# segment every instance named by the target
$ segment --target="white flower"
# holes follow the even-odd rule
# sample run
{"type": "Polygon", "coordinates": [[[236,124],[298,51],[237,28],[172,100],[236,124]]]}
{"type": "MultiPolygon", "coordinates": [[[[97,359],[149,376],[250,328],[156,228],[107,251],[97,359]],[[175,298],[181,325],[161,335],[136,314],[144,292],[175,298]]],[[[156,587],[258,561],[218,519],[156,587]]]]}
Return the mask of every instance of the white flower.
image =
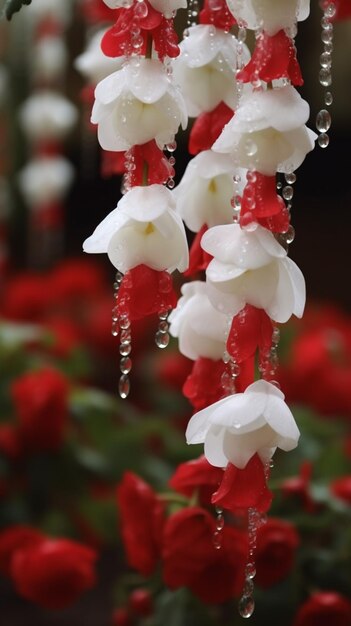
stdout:
{"type": "Polygon", "coordinates": [[[76,121],[77,117],[77,111],[74,105],[69,102],[66,98],[55,92],[47,90],[40,90],[26,100],[20,111],[20,121],[25,132],[30,139],[37,140],[41,140],[45,139],[52,140],[63,139],[72,128],[76,121]]]}
{"type": "MultiPolygon", "coordinates": [[[[167,18],[171,18],[176,11],[180,8],[186,8],[187,4],[187,0],[149,0],[152,7],[157,11],[161,13],[167,18]]],[[[130,8],[133,4],[133,0],[103,0],[106,5],[111,9],[122,8],[130,8]]]]}
{"type": "Polygon", "coordinates": [[[198,281],[183,284],[181,291],[182,295],[178,302],[176,307],[169,316],[171,336],[178,337],[180,353],[191,359],[195,360],[201,357],[217,360],[222,358],[228,333],[228,317],[214,308],[208,298],[206,283],[198,281]]]}
{"type": "Polygon", "coordinates": [[[181,273],[188,267],[188,247],[183,223],[175,210],[175,203],[171,191],[161,185],[154,184],[149,186],[134,187],[123,196],[116,207],[97,227],[94,232],[83,244],[84,251],[90,253],[107,253],[111,262],[120,272],[124,273],[140,264],[144,264],[155,270],[166,270],[171,273],[177,268],[181,273]]]}
{"type": "Polygon", "coordinates": [[[228,7],[235,18],[248,28],[253,29],[261,28],[271,36],[280,30],[294,27],[296,20],[301,21],[306,19],[309,14],[310,4],[310,0],[227,0],[228,7]]]}
{"type": "Polygon", "coordinates": [[[75,68],[91,83],[95,85],[105,77],[121,68],[123,62],[125,62],[125,57],[109,57],[104,54],[101,49],[101,41],[107,29],[102,29],[95,33],[91,38],[85,51],[76,58],[74,64],[75,68]]]}
{"type": "Polygon", "coordinates": [[[229,223],[233,221],[233,211],[231,200],[236,192],[241,194],[246,182],[246,170],[239,170],[234,173],[232,159],[226,154],[215,154],[211,149],[200,153],[190,161],[179,184],[173,191],[176,198],[176,205],[177,211],[191,231],[198,232],[205,223],[209,227],[219,224],[229,223]],[[233,173],[240,175],[240,184],[236,187],[234,186],[233,173]]]}
{"type": "Polygon", "coordinates": [[[48,81],[54,81],[62,77],[65,70],[68,58],[68,53],[66,45],[61,36],[46,36],[40,38],[34,47],[33,54],[33,67],[35,78],[48,81]]]}
{"type": "Polygon", "coordinates": [[[304,125],[309,116],[309,106],[292,86],[285,87],[250,93],[243,96],[234,116],[224,128],[221,134],[212,147],[214,151],[231,154],[236,165],[250,169],[254,169],[265,175],[271,176],[278,172],[291,172],[300,166],[308,152],[313,150],[316,134],[304,125]]]}
{"type": "MultiPolygon", "coordinates": [[[[186,104],[189,117],[195,117],[203,112],[212,110],[222,101],[234,110],[238,100],[238,94],[235,77],[235,72],[237,65],[236,53],[237,41],[234,36],[219,29],[215,29],[214,25],[199,25],[189,28],[189,36],[180,43],[181,54],[173,61],[174,75],[175,81],[180,85],[186,104]]],[[[244,45],[243,58],[246,63],[249,59],[248,49],[244,45]]]]}
{"type": "Polygon", "coordinates": [[[303,276],[296,264],[287,257],[287,253],[268,230],[258,225],[253,232],[241,229],[238,224],[211,227],[202,237],[201,244],[203,249],[214,256],[206,271],[209,297],[213,305],[221,311],[234,316],[247,304],[264,309],[271,319],[280,323],[286,322],[292,314],[302,317],[305,303],[305,284],[303,276]]]}
{"type": "Polygon", "coordinates": [[[127,150],[134,145],[140,145],[154,139],[161,148],[173,140],[180,123],[184,129],[187,124],[187,117],[185,104],[179,90],[173,85],[164,68],[162,63],[154,59],[140,59],[131,61],[120,70],[107,77],[98,84],[95,91],[95,100],[91,119],[92,123],[98,124],[98,137],[101,147],[106,150],[119,151],[127,150]]]}
{"type": "Polygon", "coordinates": [[[44,204],[59,200],[65,195],[73,179],[73,167],[67,160],[61,157],[42,158],[33,159],[23,168],[19,174],[19,185],[27,203],[34,208],[44,204]]]}
{"type": "Polygon", "coordinates": [[[290,451],[296,447],[299,439],[299,431],[292,414],[285,402],[283,393],[270,383],[260,379],[247,387],[244,393],[238,393],[227,397],[213,404],[197,413],[190,419],[186,433],[187,444],[193,444],[204,443],[204,452],[207,459],[213,466],[224,467],[230,462],[241,470],[256,452],[264,463],[269,462],[277,447],[285,451],[290,451]]]}

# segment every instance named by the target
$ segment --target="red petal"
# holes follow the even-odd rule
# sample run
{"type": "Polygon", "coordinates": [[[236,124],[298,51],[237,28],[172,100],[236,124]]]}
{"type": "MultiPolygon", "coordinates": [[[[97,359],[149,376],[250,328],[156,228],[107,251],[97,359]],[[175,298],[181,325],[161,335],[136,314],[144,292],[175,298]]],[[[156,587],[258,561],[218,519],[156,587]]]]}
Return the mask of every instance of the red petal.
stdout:
{"type": "Polygon", "coordinates": [[[204,3],[203,8],[200,12],[199,17],[199,24],[213,24],[217,28],[225,30],[229,30],[232,26],[236,24],[236,21],[234,17],[229,11],[227,7],[226,0],[217,0],[215,10],[211,9],[211,0],[205,0],[204,3]],[[218,6],[220,2],[221,6],[218,6]]]}
{"type": "Polygon", "coordinates": [[[269,509],[272,499],[272,494],[267,487],[265,473],[262,462],[256,453],[250,460],[244,469],[238,469],[233,464],[229,463],[224,473],[220,488],[212,495],[212,503],[232,511],[234,514],[249,508],[256,508],[259,512],[264,513],[269,509]]]}
{"type": "Polygon", "coordinates": [[[190,248],[189,263],[188,269],[184,272],[184,276],[192,276],[198,272],[206,270],[209,263],[213,258],[210,254],[203,250],[201,246],[201,240],[203,235],[207,230],[208,228],[206,224],[204,224],[201,229],[196,235],[190,248]]]}
{"type": "Polygon", "coordinates": [[[223,101],[217,107],[210,112],[203,113],[196,119],[190,132],[189,141],[189,152],[191,155],[195,155],[202,151],[210,149],[221,133],[224,127],[230,120],[234,114],[233,110],[228,107],[223,101]]]}
{"type": "Polygon", "coordinates": [[[250,61],[239,73],[237,79],[245,82],[249,82],[258,78],[266,82],[270,82],[275,79],[284,78],[289,78],[293,85],[302,85],[303,81],[299,65],[296,58],[296,52],[293,40],[288,37],[283,29],[271,37],[264,32],[258,41],[250,61]]]}
{"type": "Polygon", "coordinates": [[[258,348],[262,351],[269,349],[271,345],[273,326],[269,317],[263,309],[258,309],[251,305],[247,305],[233,318],[226,346],[228,352],[237,363],[244,361],[253,356],[258,348]]]}
{"type": "Polygon", "coordinates": [[[136,320],[161,311],[170,309],[175,307],[177,302],[177,297],[172,284],[172,279],[169,273],[165,271],[158,271],[150,268],[145,265],[138,265],[126,273],[123,279],[118,293],[117,302],[118,315],[127,315],[131,321],[136,320]]]}

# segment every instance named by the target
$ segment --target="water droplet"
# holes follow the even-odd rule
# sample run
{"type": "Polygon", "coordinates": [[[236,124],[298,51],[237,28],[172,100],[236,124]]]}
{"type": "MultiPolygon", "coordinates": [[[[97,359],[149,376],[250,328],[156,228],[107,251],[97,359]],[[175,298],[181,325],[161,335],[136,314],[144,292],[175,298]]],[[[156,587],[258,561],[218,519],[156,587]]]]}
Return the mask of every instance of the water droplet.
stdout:
{"type": "Polygon", "coordinates": [[[120,355],[123,356],[127,356],[130,354],[131,350],[131,344],[129,343],[125,344],[120,344],[119,349],[120,355]]]}
{"type": "Polygon", "coordinates": [[[122,373],[123,374],[127,374],[131,371],[132,365],[132,361],[130,357],[123,357],[120,361],[120,369],[122,373]]]}
{"type": "Polygon", "coordinates": [[[321,35],[321,39],[323,43],[331,43],[333,39],[333,31],[330,29],[323,29],[321,35]]]}
{"type": "Polygon", "coordinates": [[[222,546],[221,535],[220,531],[216,530],[213,535],[213,545],[215,549],[219,550],[221,547],[222,546]]]}
{"type": "Polygon", "coordinates": [[[330,70],[322,68],[319,73],[319,81],[321,85],[326,87],[331,85],[332,83],[332,78],[330,70]]]}
{"type": "Polygon", "coordinates": [[[320,64],[322,68],[327,68],[328,70],[331,66],[332,61],[331,56],[332,55],[328,52],[323,52],[320,57],[320,64]]]}
{"type": "Polygon", "coordinates": [[[319,135],[318,139],[318,143],[321,148],[326,148],[329,144],[329,136],[325,133],[323,133],[319,135]]]}
{"type": "Polygon", "coordinates": [[[141,19],[145,18],[148,14],[148,8],[147,4],[143,1],[138,1],[135,6],[134,11],[135,16],[141,19]]]}
{"type": "Polygon", "coordinates": [[[256,573],[256,568],[254,563],[252,562],[250,562],[246,564],[245,571],[246,578],[252,579],[255,577],[256,573]]]}
{"type": "Polygon", "coordinates": [[[257,146],[254,141],[250,140],[252,139],[247,139],[245,143],[245,150],[248,156],[253,156],[256,154],[257,150],[257,146]]]}
{"type": "Polygon", "coordinates": [[[293,198],[294,192],[293,187],[289,185],[287,186],[285,186],[282,191],[282,195],[285,200],[289,201],[293,198]]]}
{"type": "Polygon", "coordinates": [[[296,181],[296,177],[295,173],[291,172],[292,173],[287,173],[285,174],[285,178],[286,182],[290,185],[295,183],[296,181]]]}
{"type": "Polygon", "coordinates": [[[121,329],[128,329],[130,326],[130,322],[129,318],[125,315],[122,315],[119,320],[119,324],[121,329]]]}
{"type": "Polygon", "coordinates": [[[253,612],[254,612],[255,604],[254,600],[252,596],[242,596],[242,597],[239,602],[238,608],[240,616],[244,618],[248,618],[252,616],[253,612]]]}
{"type": "Polygon", "coordinates": [[[331,53],[333,50],[333,43],[331,42],[327,42],[329,43],[324,43],[324,51],[327,52],[331,53]]]}
{"type": "Polygon", "coordinates": [[[166,149],[169,151],[167,152],[171,152],[171,153],[175,151],[177,147],[177,145],[176,141],[172,141],[166,144],[166,149]]]}
{"type": "Polygon", "coordinates": [[[333,97],[332,93],[328,91],[328,92],[325,93],[325,97],[324,100],[326,105],[329,106],[333,103],[333,97]]]}
{"type": "Polygon", "coordinates": [[[120,340],[121,344],[129,344],[131,341],[131,333],[129,329],[125,329],[121,330],[120,340]]]}
{"type": "Polygon", "coordinates": [[[245,596],[251,596],[254,590],[254,583],[252,579],[246,579],[244,585],[242,592],[242,595],[245,596]]]}
{"type": "Polygon", "coordinates": [[[169,334],[166,332],[157,331],[155,337],[155,342],[157,346],[158,347],[162,349],[166,348],[169,344],[170,338],[169,334]]]}
{"type": "Polygon", "coordinates": [[[122,399],[126,399],[129,394],[130,390],[130,382],[129,378],[126,374],[122,374],[122,375],[119,380],[118,389],[119,394],[122,399]]]}
{"type": "Polygon", "coordinates": [[[330,18],[332,18],[335,16],[336,12],[336,7],[334,3],[330,2],[326,8],[325,9],[325,15],[330,18]]]}
{"type": "Polygon", "coordinates": [[[173,178],[169,178],[167,182],[167,186],[169,189],[173,189],[175,186],[175,182],[173,178]]]}
{"type": "Polygon", "coordinates": [[[320,132],[324,133],[328,131],[331,125],[331,119],[330,112],[325,109],[321,109],[318,113],[316,117],[316,127],[320,132]]]}

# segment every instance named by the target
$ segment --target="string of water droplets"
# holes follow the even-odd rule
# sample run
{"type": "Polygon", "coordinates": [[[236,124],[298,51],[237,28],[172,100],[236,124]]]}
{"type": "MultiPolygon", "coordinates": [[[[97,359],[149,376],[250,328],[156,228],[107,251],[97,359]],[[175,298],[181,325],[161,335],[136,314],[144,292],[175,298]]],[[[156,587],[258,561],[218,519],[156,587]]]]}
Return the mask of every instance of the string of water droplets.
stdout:
{"type": "MultiPolygon", "coordinates": [[[[333,98],[332,94],[329,88],[332,83],[332,71],[333,29],[332,19],[336,13],[336,7],[334,3],[327,0],[322,0],[321,5],[323,16],[321,20],[321,28],[322,26],[321,38],[323,45],[323,51],[320,56],[320,62],[319,81],[322,86],[326,88],[324,95],[324,103],[326,107],[332,106],[333,98]]],[[[326,148],[329,143],[329,136],[327,133],[331,125],[331,116],[328,108],[323,108],[317,113],[316,120],[316,128],[320,133],[318,137],[318,143],[321,148],[326,148]]]]}

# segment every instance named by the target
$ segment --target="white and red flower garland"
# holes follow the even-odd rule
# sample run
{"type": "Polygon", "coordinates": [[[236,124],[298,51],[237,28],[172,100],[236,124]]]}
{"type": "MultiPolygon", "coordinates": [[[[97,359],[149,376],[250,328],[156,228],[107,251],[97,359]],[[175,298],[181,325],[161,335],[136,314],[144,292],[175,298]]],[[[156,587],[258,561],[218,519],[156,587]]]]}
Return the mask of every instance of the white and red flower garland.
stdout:
{"type": "MultiPolygon", "coordinates": [[[[204,443],[207,460],[213,465],[224,469],[225,505],[232,509],[231,488],[234,467],[251,486],[246,501],[249,529],[249,551],[240,613],[247,618],[253,611],[254,546],[261,513],[268,509],[270,498],[260,499],[275,449],[292,450],[297,444],[300,432],[275,380],[279,325],[294,315],[302,317],[305,301],[305,285],[301,271],[287,255],[287,248],[293,237],[290,215],[294,171],[314,147],[315,134],[306,127],[310,109],[294,87],[303,84],[294,43],[297,21],[307,18],[310,0],[282,0],[278,8],[273,0],[251,0],[205,1],[198,25],[190,25],[179,48],[173,25],[173,15],[185,3],[177,1],[162,3],[151,0],[103,0],[116,14],[116,23],[102,36],[101,47],[106,56],[118,59],[122,66],[96,85],[92,121],[98,125],[99,143],[106,150],[125,154],[124,196],[83,245],[86,252],[106,252],[117,270],[113,334],[120,332],[121,373],[119,394],[125,398],[129,392],[131,338],[130,327],[132,320],[157,312],[160,318],[156,344],[164,348],[168,342],[168,313],[177,303],[170,276],[175,269],[190,275],[206,269],[206,280],[184,284],[179,302],[169,317],[171,334],[179,338],[179,350],[194,361],[193,369],[184,386],[184,393],[196,410],[187,427],[187,443],[204,443]],[[189,136],[189,152],[194,155],[179,186],[173,191],[174,157],[165,157],[164,148],[173,153],[175,132],[186,125],[187,115],[197,117],[189,136]],[[244,42],[247,27],[255,30],[256,46],[251,57],[244,42]],[[188,252],[182,219],[195,236],[188,265],[188,252]],[[283,197],[277,192],[277,174],[286,175],[283,197]],[[229,32],[235,22],[238,26],[237,38],[229,32]],[[256,359],[261,379],[254,375],[256,359]]],[[[220,533],[224,512],[219,508],[215,547],[221,548],[220,533]]]]}

